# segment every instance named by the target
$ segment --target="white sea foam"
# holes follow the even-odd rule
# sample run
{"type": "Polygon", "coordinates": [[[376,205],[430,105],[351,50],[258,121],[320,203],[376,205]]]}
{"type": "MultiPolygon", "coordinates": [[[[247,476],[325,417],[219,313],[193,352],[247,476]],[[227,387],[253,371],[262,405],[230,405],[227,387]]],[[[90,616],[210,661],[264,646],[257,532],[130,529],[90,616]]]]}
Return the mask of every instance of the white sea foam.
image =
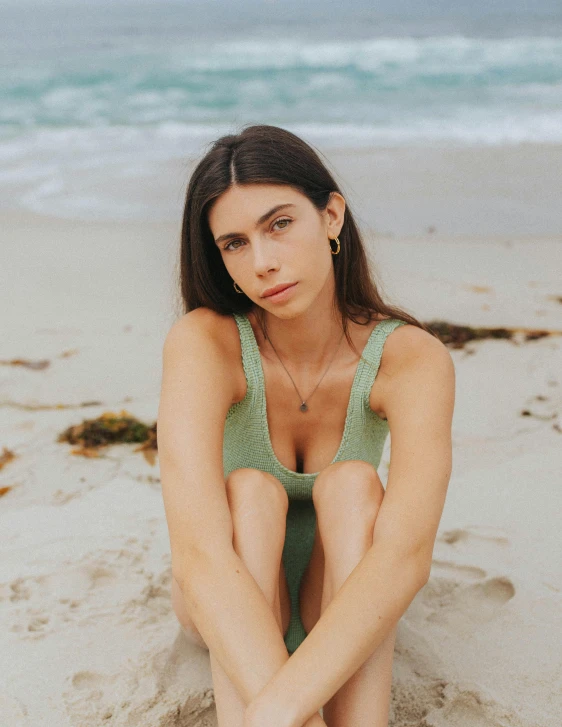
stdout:
{"type": "Polygon", "coordinates": [[[0,183],[9,186],[9,199],[39,210],[49,209],[68,214],[87,199],[95,211],[113,207],[113,197],[105,192],[104,180],[149,176],[166,160],[184,160],[201,155],[214,139],[252,123],[270,123],[287,128],[320,146],[330,148],[441,143],[449,144],[562,143],[562,37],[533,34],[504,37],[471,36],[461,33],[351,37],[348,26],[332,40],[315,37],[295,20],[263,32],[249,24],[244,35],[210,38],[203,34],[175,32],[169,17],[160,27],[158,17],[143,25],[140,33],[126,33],[127,25],[88,16],[89,21],[66,26],[57,37],[64,42],[64,52],[38,27],[18,45],[10,36],[8,46],[13,56],[19,46],[21,59],[14,74],[12,66],[0,64],[0,183]],[[81,193],[76,192],[77,176],[83,173],[81,193]]]}

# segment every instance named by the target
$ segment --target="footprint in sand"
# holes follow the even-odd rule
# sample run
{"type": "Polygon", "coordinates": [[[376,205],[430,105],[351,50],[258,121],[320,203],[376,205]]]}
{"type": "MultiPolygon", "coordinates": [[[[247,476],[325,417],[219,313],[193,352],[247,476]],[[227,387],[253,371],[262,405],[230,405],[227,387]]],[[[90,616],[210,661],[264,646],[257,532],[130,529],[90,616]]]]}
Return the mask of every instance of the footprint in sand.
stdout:
{"type": "Polygon", "coordinates": [[[45,608],[35,608],[30,605],[37,590],[41,589],[45,590],[46,577],[39,576],[26,578],[20,577],[9,583],[0,584],[0,602],[4,603],[4,618],[8,628],[11,632],[20,633],[23,638],[36,640],[44,637],[50,630],[50,617],[49,610],[45,608]]]}
{"type": "Polygon", "coordinates": [[[516,716],[482,694],[478,686],[471,683],[460,685],[449,682],[444,677],[448,671],[440,656],[440,648],[431,629],[423,628],[422,617],[408,621],[402,621],[399,625],[395,650],[396,656],[393,666],[393,678],[389,722],[394,727],[508,727],[530,727],[520,723],[516,716]]]}
{"type": "Polygon", "coordinates": [[[434,558],[432,561],[432,573],[437,572],[440,577],[445,577],[448,575],[453,578],[466,580],[483,579],[487,575],[486,571],[479,567],[459,564],[434,558]]]}
{"type": "Polygon", "coordinates": [[[210,671],[207,656],[196,652],[194,656],[182,639],[176,639],[175,643],[163,649],[147,650],[133,663],[129,661],[117,673],[110,675],[88,670],[75,672],[67,683],[67,688],[63,695],[71,724],[81,727],[100,727],[104,725],[156,725],[171,727],[217,727],[214,691],[203,686],[210,680],[210,671]],[[188,684],[193,681],[194,671],[202,676],[197,678],[198,683],[192,690],[188,684]]]}
{"type": "Polygon", "coordinates": [[[432,646],[439,637],[439,631],[454,633],[457,638],[469,638],[478,627],[497,618],[517,592],[510,578],[502,574],[489,574],[480,564],[495,563],[499,568],[509,545],[509,539],[502,528],[471,526],[446,531],[438,536],[429,580],[409,606],[407,618],[401,623],[399,635],[407,631],[407,648],[402,646],[402,639],[397,639],[396,651],[402,650],[400,666],[396,665],[397,678],[393,687],[395,725],[417,725],[421,727],[449,727],[456,725],[475,727],[523,727],[516,715],[506,713],[505,708],[484,696],[478,686],[449,683],[439,677],[444,675],[445,666],[432,646]]]}
{"type": "Polygon", "coordinates": [[[437,537],[437,541],[443,543],[450,545],[465,544],[472,540],[487,543],[493,546],[505,546],[509,545],[509,540],[504,531],[499,528],[495,528],[490,526],[469,526],[471,527],[453,529],[444,532],[437,537]]]}
{"type": "MultiPolygon", "coordinates": [[[[450,628],[471,631],[475,624],[488,622],[494,619],[503,606],[515,595],[515,589],[510,579],[504,576],[491,577],[475,583],[469,584],[434,575],[420,592],[419,597],[426,610],[426,621],[435,623],[445,628],[450,628]]],[[[449,564],[450,571],[453,564],[449,564]]]]}
{"type": "MultiPolygon", "coordinates": [[[[475,623],[484,623],[493,619],[497,614],[515,595],[515,588],[512,582],[506,575],[489,575],[481,566],[455,562],[445,557],[435,557],[432,562],[431,575],[430,579],[419,594],[420,604],[424,609],[426,620],[447,628],[451,627],[462,630],[471,629],[475,623]]],[[[479,560],[484,556],[487,563],[498,561],[498,548],[503,549],[509,545],[509,540],[504,531],[498,528],[477,526],[447,530],[437,538],[437,554],[452,553],[451,548],[459,554],[466,553],[469,545],[472,558],[479,560]]]]}
{"type": "Polygon", "coordinates": [[[422,727],[450,727],[454,725],[460,725],[470,727],[528,727],[528,723],[524,724],[513,711],[483,696],[477,687],[464,689],[452,684],[447,684],[444,693],[445,702],[443,707],[430,711],[419,724],[422,727]]]}
{"type": "Polygon", "coordinates": [[[162,620],[168,617],[172,608],[171,603],[171,566],[156,575],[149,572],[145,574],[145,584],[138,596],[124,603],[121,609],[122,618],[126,622],[133,621],[142,626],[162,620]]]}
{"type": "Polygon", "coordinates": [[[20,577],[7,584],[0,584],[0,602],[7,601],[14,603],[29,600],[31,596],[31,591],[24,578],[20,577]]]}
{"type": "Polygon", "coordinates": [[[460,685],[448,682],[444,677],[448,670],[440,655],[439,641],[434,628],[424,627],[424,608],[414,605],[414,613],[399,624],[395,649],[396,657],[393,666],[393,677],[389,725],[396,727],[494,727],[530,727],[520,723],[517,717],[503,707],[483,695],[478,685],[468,684],[460,685]]]}
{"type": "Polygon", "coordinates": [[[70,678],[71,688],[63,695],[69,712],[72,717],[72,724],[76,724],[82,727],[97,727],[101,724],[108,723],[113,718],[114,709],[111,705],[112,698],[108,699],[108,695],[113,691],[114,679],[110,677],[91,671],[79,671],[70,678]]]}
{"type": "Polygon", "coordinates": [[[28,712],[26,707],[20,700],[4,691],[0,689],[0,714],[2,717],[2,723],[11,727],[22,727],[29,725],[28,718],[28,712]]]}
{"type": "MultiPolygon", "coordinates": [[[[56,572],[36,576],[20,577],[10,582],[0,584],[0,597],[9,631],[19,634],[21,638],[36,640],[54,632],[68,624],[78,622],[86,626],[90,621],[95,622],[113,609],[117,611],[123,606],[121,594],[117,586],[122,579],[138,579],[145,590],[151,587],[151,576],[145,573],[142,564],[145,558],[136,550],[123,548],[84,556],[79,562],[67,564],[56,572]]],[[[146,596],[147,601],[154,595],[151,591],[146,596]]],[[[158,582],[156,588],[162,584],[158,582]]]]}
{"type": "MultiPolygon", "coordinates": [[[[414,674],[410,673],[401,680],[399,676],[394,678],[391,690],[391,699],[389,719],[389,724],[404,727],[409,727],[425,725],[424,718],[431,710],[441,708],[444,703],[444,691],[447,683],[442,680],[425,676],[423,678],[416,670],[414,674]]],[[[406,673],[411,669],[402,667],[406,673]]],[[[400,671],[399,667],[395,666],[395,672],[400,671]]]]}
{"type": "Polygon", "coordinates": [[[6,619],[10,631],[20,634],[21,638],[35,640],[40,639],[60,628],[66,622],[75,620],[83,600],[71,597],[78,593],[83,596],[92,580],[87,573],[79,576],[70,567],[63,572],[18,579],[1,587],[2,594],[9,593],[6,619]],[[36,608],[31,604],[41,604],[36,608]]]}

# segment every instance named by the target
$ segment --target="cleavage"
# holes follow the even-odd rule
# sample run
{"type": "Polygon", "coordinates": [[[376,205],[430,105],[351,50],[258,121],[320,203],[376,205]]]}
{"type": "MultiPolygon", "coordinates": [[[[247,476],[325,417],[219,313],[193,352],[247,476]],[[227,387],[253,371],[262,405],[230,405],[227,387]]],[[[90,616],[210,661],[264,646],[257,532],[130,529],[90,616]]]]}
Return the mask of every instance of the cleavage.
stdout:
{"type": "Polygon", "coordinates": [[[285,467],[294,472],[310,474],[318,472],[330,464],[337,455],[342,440],[354,373],[351,369],[347,374],[344,384],[342,380],[343,371],[327,372],[318,387],[306,402],[309,408],[307,412],[301,412],[299,396],[285,371],[273,371],[267,361],[262,358],[265,386],[266,412],[271,445],[276,458],[285,467]]]}

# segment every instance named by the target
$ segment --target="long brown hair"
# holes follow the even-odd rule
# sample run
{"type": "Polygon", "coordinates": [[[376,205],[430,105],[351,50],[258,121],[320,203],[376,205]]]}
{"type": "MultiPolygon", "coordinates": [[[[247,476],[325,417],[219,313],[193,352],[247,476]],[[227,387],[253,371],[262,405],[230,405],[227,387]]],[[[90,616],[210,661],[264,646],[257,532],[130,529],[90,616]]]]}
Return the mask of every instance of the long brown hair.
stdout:
{"type": "MultiPolygon", "coordinates": [[[[214,201],[233,185],[274,184],[290,186],[307,197],[320,213],[324,211],[333,191],[342,194],[337,183],[314,149],[295,134],[274,125],[257,124],[244,127],[241,132],[220,137],[195,167],[188,184],[182,223],[179,268],[179,280],[184,314],[203,305],[222,315],[250,312],[255,303],[244,294],[236,293],[208,224],[208,214],[214,201]]],[[[335,279],[335,306],[342,318],[342,327],[350,346],[355,350],[348,331],[348,319],[363,326],[382,315],[402,320],[434,334],[429,328],[404,310],[386,303],[379,292],[360,232],[346,199],[344,221],[339,237],[341,246],[339,254],[333,256],[335,279]]],[[[266,336],[264,310],[257,306],[255,312],[266,336]]]]}

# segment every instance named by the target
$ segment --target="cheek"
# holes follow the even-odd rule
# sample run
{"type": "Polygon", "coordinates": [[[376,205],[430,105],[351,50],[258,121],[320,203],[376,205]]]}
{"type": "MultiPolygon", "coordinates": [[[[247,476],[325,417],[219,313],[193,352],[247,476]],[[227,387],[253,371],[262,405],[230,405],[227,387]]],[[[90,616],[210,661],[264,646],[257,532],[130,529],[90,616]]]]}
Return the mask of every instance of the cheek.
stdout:
{"type": "Polygon", "coordinates": [[[222,260],[226,270],[233,278],[236,273],[236,269],[237,269],[235,264],[233,264],[232,258],[228,258],[228,256],[226,255],[221,255],[222,260]]]}
{"type": "Polygon", "coordinates": [[[325,250],[317,246],[315,246],[307,251],[306,267],[313,272],[314,277],[320,278],[324,279],[329,272],[331,267],[333,264],[333,258],[328,245],[326,242],[326,248],[325,250]]]}

